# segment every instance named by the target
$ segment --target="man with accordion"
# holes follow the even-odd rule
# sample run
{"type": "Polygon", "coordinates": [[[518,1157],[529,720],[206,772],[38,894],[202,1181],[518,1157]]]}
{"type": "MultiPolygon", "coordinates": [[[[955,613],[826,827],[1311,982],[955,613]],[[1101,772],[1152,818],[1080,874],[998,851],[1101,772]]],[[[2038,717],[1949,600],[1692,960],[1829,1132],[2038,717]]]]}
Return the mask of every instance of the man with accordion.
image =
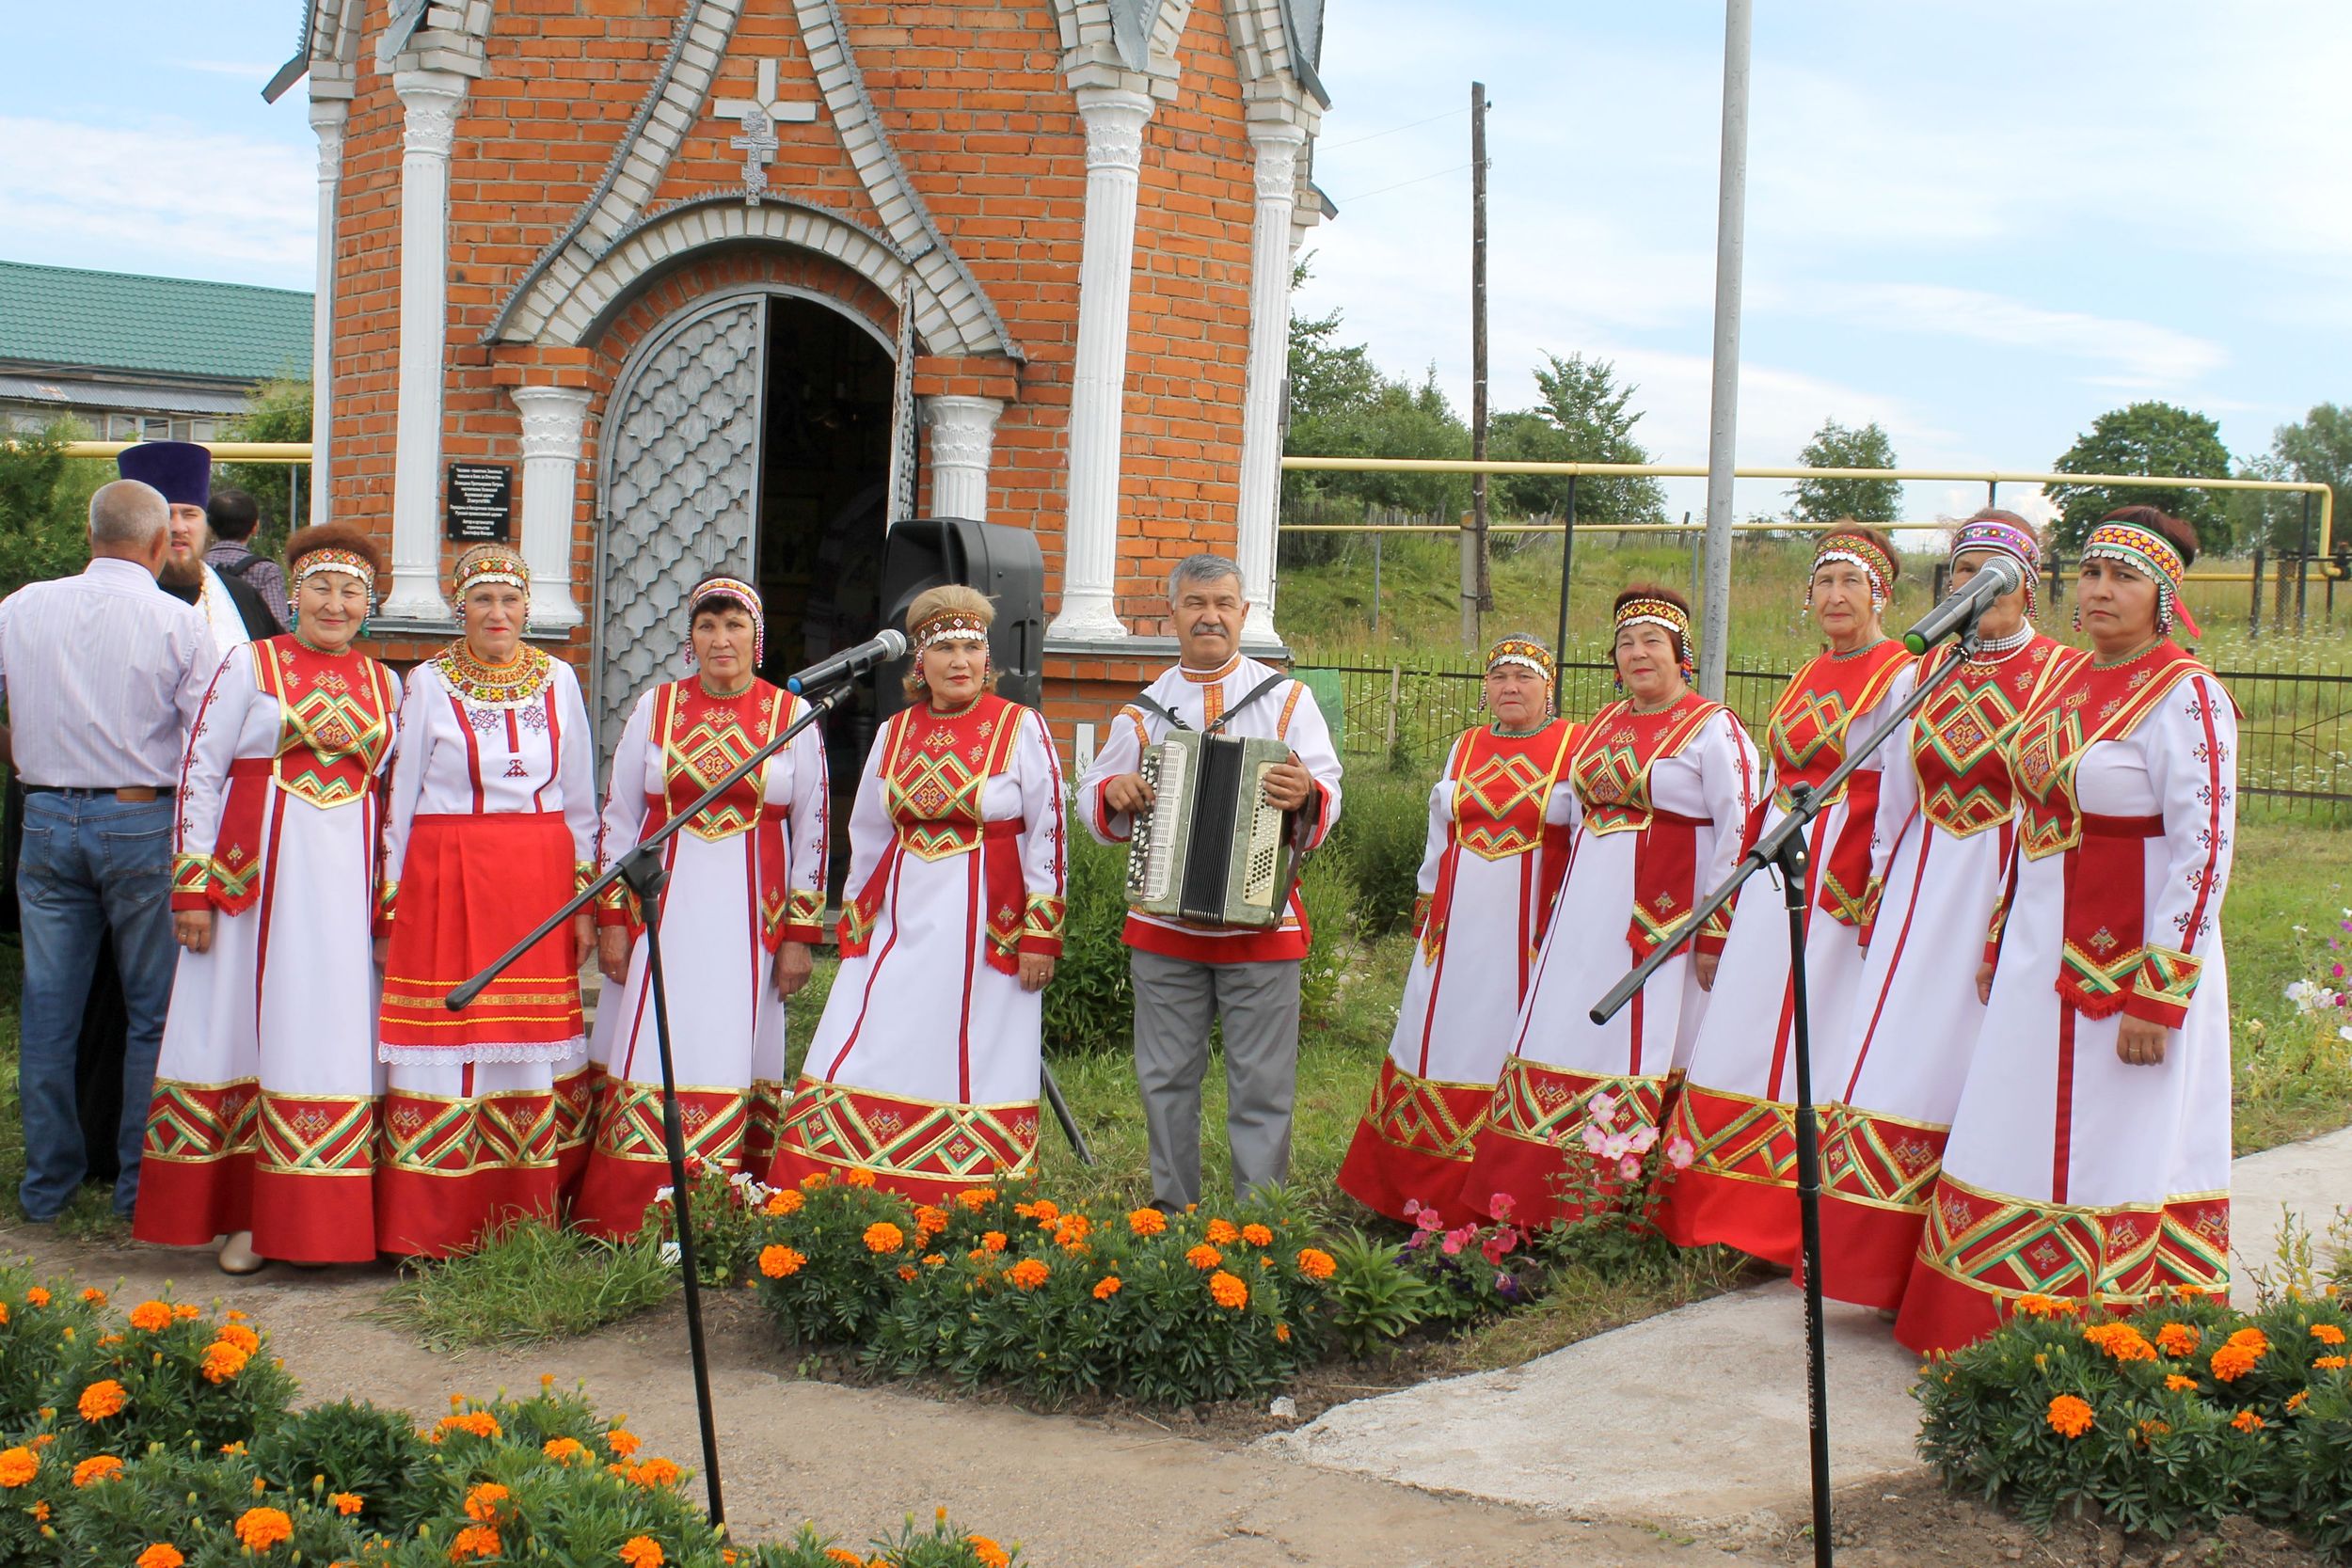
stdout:
{"type": "Polygon", "coordinates": [[[1181,659],[1113,719],[1108,737],[1081,782],[1079,807],[1091,832],[1104,843],[1132,843],[1125,941],[1131,949],[1136,1070],[1146,1116],[1155,1205],[1175,1210],[1200,1200],[1200,1101],[1212,1018],[1223,1021],[1232,1180],[1238,1196],[1283,1182],[1288,1173],[1296,1068],[1301,962],[1309,948],[1308,918],[1295,888],[1297,857],[1320,844],[1339,816],[1341,765],[1324,719],[1305,685],[1240,652],[1247,587],[1233,562],[1205,553],[1183,560],[1171,574],[1168,600],[1181,659]]]}

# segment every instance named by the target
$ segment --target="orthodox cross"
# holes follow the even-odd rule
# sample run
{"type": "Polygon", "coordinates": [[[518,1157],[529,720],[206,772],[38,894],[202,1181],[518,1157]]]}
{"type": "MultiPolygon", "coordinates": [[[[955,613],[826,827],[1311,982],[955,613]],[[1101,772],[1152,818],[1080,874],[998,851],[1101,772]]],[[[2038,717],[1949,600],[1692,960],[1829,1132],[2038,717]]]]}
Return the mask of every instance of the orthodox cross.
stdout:
{"type": "Polygon", "coordinates": [[[757,206],[769,188],[766,166],[780,145],[773,130],[777,123],[812,123],[818,117],[818,104],[812,101],[787,102],[777,97],[778,61],[765,58],[756,62],[756,93],[753,99],[720,99],[712,105],[719,116],[739,120],[741,133],[729,138],[730,147],[744,153],[744,180],[747,205],[757,206]]]}

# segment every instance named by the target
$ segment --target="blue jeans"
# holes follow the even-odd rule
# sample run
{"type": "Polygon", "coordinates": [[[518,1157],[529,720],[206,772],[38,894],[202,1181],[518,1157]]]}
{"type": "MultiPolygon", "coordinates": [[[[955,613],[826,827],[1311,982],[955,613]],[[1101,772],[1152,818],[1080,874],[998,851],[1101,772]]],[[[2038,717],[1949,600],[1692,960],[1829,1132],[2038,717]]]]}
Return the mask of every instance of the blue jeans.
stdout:
{"type": "Polygon", "coordinates": [[[173,800],[123,804],[107,793],[27,793],[18,882],[25,974],[21,1013],[20,1097],[27,1164],[19,1197],[28,1217],[47,1221],[62,1211],[87,1174],[86,1150],[77,1115],[75,1053],[102,930],[110,927],[128,1015],[116,1211],[128,1217],[135,1202],[139,1156],[177,958],[169,895],[173,800]]]}

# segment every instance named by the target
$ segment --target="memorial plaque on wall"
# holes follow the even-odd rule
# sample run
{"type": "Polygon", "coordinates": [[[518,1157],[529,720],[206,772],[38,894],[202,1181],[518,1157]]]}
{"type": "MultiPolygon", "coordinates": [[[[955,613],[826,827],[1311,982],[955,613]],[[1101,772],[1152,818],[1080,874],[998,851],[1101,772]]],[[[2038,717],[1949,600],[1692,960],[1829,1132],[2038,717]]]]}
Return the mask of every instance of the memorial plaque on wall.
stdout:
{"type": "Polygon", "coordinates": [[[451,463],[448,467],[446,489],[447,536],[449,541],[471,545],[485,542],[508,543],[512,540],[513,466],[501,464],[451,463]]]}

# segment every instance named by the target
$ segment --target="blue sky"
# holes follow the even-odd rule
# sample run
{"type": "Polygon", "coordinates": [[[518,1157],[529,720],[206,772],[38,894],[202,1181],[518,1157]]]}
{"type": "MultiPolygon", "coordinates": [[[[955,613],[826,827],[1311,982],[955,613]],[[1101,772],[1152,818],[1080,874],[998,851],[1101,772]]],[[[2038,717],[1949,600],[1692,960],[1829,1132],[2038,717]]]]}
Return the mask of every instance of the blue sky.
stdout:
{"type": "MultiPolygon", "coordinates": [[[[1981,0],[1969,4],[1764,0],[1756,8],[1740,455],[1748,463],[1788,463],[1822,418],[1885,423],[1904,462],[1923,466],[2042,467],[2104,408],[2155,395],[2212,413],[2242,455],[2317,402],[2352,399],[2352,160],[2333,95],[2352,73],[2352,8],[2308,0],[2196,6],[2174,0],[1981,0]]],[[[1490,301],[1495,407],[1528,404],[1542,351],[1598,353],[1639,386],[1640,433],[1663,461],[1704,462],[1720,101],[1721,8],[1678,0],[1606,7],[1584,0],[1329,0],[1323,73],[1334,98],[1314,172],[1343,214],[1314,234],[1307,309],[1334,309],[1393,372],[1428,366],[1468,405],[1468,82],[1482,77],[1490,93],[1490,301]]],[[[284,0],[133,0],[104,11],[18,7],[0,68],[0,257],[309,288],[315,147],[297,90],[267,107],[257,87],[294,48],[300,8],[284,0]]],[[[1915,516],[1967,511],[1981,499],[1970,487],[1920,484],[1906,499],[1915,516]]],[[[1744,487],[1742,510],[1776,508],[1777,485],[1744,487]]],[[[1700,484],[1675,484],[1675,508],[1702,506],[1700,484]]]]}

